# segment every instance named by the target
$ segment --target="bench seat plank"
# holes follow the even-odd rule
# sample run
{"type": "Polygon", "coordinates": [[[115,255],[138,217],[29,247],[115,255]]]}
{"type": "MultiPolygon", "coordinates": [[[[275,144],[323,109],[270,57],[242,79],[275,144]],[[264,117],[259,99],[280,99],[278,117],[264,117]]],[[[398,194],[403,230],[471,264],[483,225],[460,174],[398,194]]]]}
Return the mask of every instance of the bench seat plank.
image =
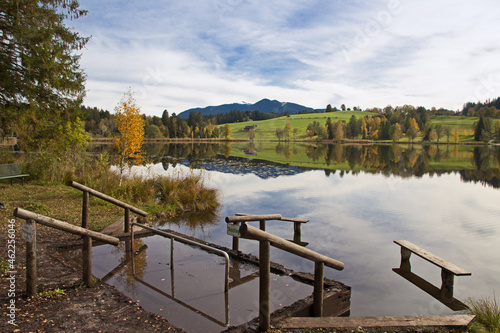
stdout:
{"type": "Polygon", "coordinates": [[[4,176],[0,177],[0,179],[4,179],[17,178],[22,178],[30,176],[29,174],[20,174],[20,175],[4,176]]]}
{"type": "Polygon", "coordinates": [[[412,252],[424,259],[448,271],[457,276],[462,276],[471,275],[471,273],[464,269],[459,267],[454,264],[447,261],[429,252],[410,242],[406,240],[395,240],[394,242],[402,247],[407,249],[412,252]]]}

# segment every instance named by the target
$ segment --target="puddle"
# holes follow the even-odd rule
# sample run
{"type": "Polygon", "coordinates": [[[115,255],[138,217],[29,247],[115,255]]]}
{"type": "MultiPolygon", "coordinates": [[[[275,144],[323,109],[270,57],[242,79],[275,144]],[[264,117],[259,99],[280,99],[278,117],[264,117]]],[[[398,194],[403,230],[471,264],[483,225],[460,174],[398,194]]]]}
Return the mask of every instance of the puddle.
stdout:
{"type": "MultiPolygon", "coordinates": [[[[119,246],[103,245],[92,247],[93,275],[113,286],[138,303],[146,310],[165,317],[172,324],[189,332],[219,332],[225,329],[227,325],[235,326],[243,324],[258,316],[259,274],[257,266],[241,262],[231,259],[229,273],[229,291],[225,294],[225,261],[223,257],[210,253],[195,247],[178,242],[174,243],[173,259],[171,256],[171,240],[160,236],[151,236],[134,240],[133,246],[135,253],[132,260],[132,253],[124,250],[131,247],[130,240],[120,242],[119,246]]],[[[297,281],[288,276],[271,274],[271,312],[312,294],[312,286],[297,281]]],[[[81,248],[62,251],[65,255],[76,260],[81,260],[81,248]]]]}

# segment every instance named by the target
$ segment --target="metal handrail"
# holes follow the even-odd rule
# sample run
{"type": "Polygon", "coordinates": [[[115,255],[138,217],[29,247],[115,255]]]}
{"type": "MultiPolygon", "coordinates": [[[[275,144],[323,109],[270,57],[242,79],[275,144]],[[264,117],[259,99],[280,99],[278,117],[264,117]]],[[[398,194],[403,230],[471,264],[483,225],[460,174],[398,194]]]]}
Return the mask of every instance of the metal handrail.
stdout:
{"type": "Polygon", "coordinates": [[[134,238],[134,234],[133,227],[136,226],[143,228],[152,232],[156,234],[170,238],[189,245],[196,246],[221,256],[225,258],[225,281],[224,292],[227,293],[229,289],[229,255],[224,251],[208,245],[198,242],[164,231],[160,230],[134,222],[131,225],[131,238],[133,243],[134,238]]]}

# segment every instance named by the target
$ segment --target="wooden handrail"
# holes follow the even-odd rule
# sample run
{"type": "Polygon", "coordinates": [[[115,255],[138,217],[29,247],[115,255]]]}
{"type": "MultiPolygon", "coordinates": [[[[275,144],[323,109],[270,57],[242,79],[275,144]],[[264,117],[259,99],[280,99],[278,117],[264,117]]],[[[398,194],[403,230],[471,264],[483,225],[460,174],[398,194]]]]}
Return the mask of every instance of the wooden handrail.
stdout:
{"type": "MultiPolygon", "coordinates": [[[[314,261],[315,265],[314,270],[313,297],[313,315],[321,318],[323,314],[324,267],[325,265],[338,270],[344,269],[344,263],[341,262],[308,249],[262,230],[262,224],[271,219],[282,220],[281,215],[243,215],[226,217],[226,222],[236,222],[236,224],[242,223],[238,230],[239,236],[233,236],[233,241],[239,237],[259,241],[259,331],[268,331],[270,324],[270,247],[273,246],[307,259],[314,261]],[[244,223],[250,221],[261,221],[261,229],[256,228],[244,223]]],[[[300,224],[301,222],[294,220],[295,224],[300,224]]]]}
{"type": "Polygon", "coordinates": [[[279,214],[274,214],[270,215],[251,215],[231,216],[227,216],[224,220],[228,223],[243,222],[255,221],[268,220],[281,220],[282,216],[279,214]]]}
{"type": "Polygon", "coordinates": [[[114,237],[90,230],[69,224],[69,223],[61,221],[42,215],[31,212],[18,207],[14,211],[14,216],[27,220],[33,220],[41,224],[70,233],[82,236],[90,237],[96,240],[113,245],[119,245],[119,238],[114,237]]]}
{"type": "Polygon", "coordinates": [[[102,193],[91,188],[85,186],[74,181],[69,181],[68,185],[77,189],[87,192],[92,195],[106,201],[123,208],[131,211],[142,216],[147,216],[147,212],[144,211],[128,204],[109,196],[102,193]]]}
{"type": "MultiPolygon", "coordinates": [[[[280,218],[272,218],[272,220],[277,220],[289,222],[300,223],[306,223],[310,221],[307,219],[288,218],[284,217],[278,214],[274,214],[272,215],[262,215],[265,217],[274,217],[281,216],[280,218]]],[[[239,216],[253,216],[252,214],[242,213],[237,213],[234,215],[239,216]]],[[[244,221],[246,222],[250,222],[250,220],[249,221],[244,221]]],[[[251,220],[252,221],[258,221],[256,220],[251,220]]],[[[226,218],[226,222],[228,222],[227,220],[226,218]]],[[[265,219],[263,220],[267,220],[269,219],[265,219]]],[[[239,221],[237,222],[241,222],[243,221],[239,221]]],[[[257,214],[256,217],[258,216],[257,214]]]]}
{"type": "Polygon", "coordinates": [[[107,235],[80,227],[39,214],[28,211],[18,207],[14,210],[13,215],[22,219],[26,220],[26,225],[28,225],[29,235],[26,239],[26,292],[29,297],[36,295],[37,289],[36,240],[36,225],[37,223],[60,230],[73,234],[82,236],[83,240],[82,261],[83,281],[87,286],[91,286],[92,274],[92,239],[117,246],[120,241],[118,238],[107,235]]]}
{"type": "Polygon", "coordinates": [[[271,245],[299,256],[315,262],[322,262],[327,266],[339,270],[344,270],[344,263],[331,258],[286,240],[282,238],[256,228],[244,223],[239,229],[242,237],[262,241],[269,241],[271,245]]]}

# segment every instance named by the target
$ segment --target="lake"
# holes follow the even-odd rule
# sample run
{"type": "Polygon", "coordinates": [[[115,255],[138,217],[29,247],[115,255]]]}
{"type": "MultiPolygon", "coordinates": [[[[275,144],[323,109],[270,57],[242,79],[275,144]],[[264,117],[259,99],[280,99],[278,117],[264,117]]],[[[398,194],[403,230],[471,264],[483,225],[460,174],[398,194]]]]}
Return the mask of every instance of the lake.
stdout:
{"type": "MultiPolygon", "coordinates": [[[[405,239],[471,272],[471,276],[455,277],[454,297],[464,302],[469,297],[500,295],[500,152],[498,147],[479,147],[444,145],[420,146],[358,146],[280,143],[232,144],[158,144],[145,146],[150,163],[145,167],[134,167],[132,171],[146,175],[202,173],[208,186],[220,189],[222,205],[216,215],[206,220],[194,218],[174,222],[162,221],[158,225],[228,247],[232,245],[232,238],[227,235],[224,217],[239,213],[262,214],[280,214],[284,217],[310,219],[302,228],[302,241],[308,243],[307,248],[344,262],[346,268],[339,272],[325,267],[325,276],[342,282],[352,287],[351,316],[452,314],[452,310],[393,271],[400,264],[400,248],[392,241],[405,239]]],[[[297,271],[314,272],[313,263],[272,247],[271,260],[297,271]]],[[[412,254],[412,271],[435,286],[441,287],[441,269],[412,254]]],[[[267,223],[266,231],[286,239],[293,239],[293,224],[277,221],[267,223]]],[[[240,240],[241,251],[258,255],[258,243],[250,240],[240,240]]]]}

